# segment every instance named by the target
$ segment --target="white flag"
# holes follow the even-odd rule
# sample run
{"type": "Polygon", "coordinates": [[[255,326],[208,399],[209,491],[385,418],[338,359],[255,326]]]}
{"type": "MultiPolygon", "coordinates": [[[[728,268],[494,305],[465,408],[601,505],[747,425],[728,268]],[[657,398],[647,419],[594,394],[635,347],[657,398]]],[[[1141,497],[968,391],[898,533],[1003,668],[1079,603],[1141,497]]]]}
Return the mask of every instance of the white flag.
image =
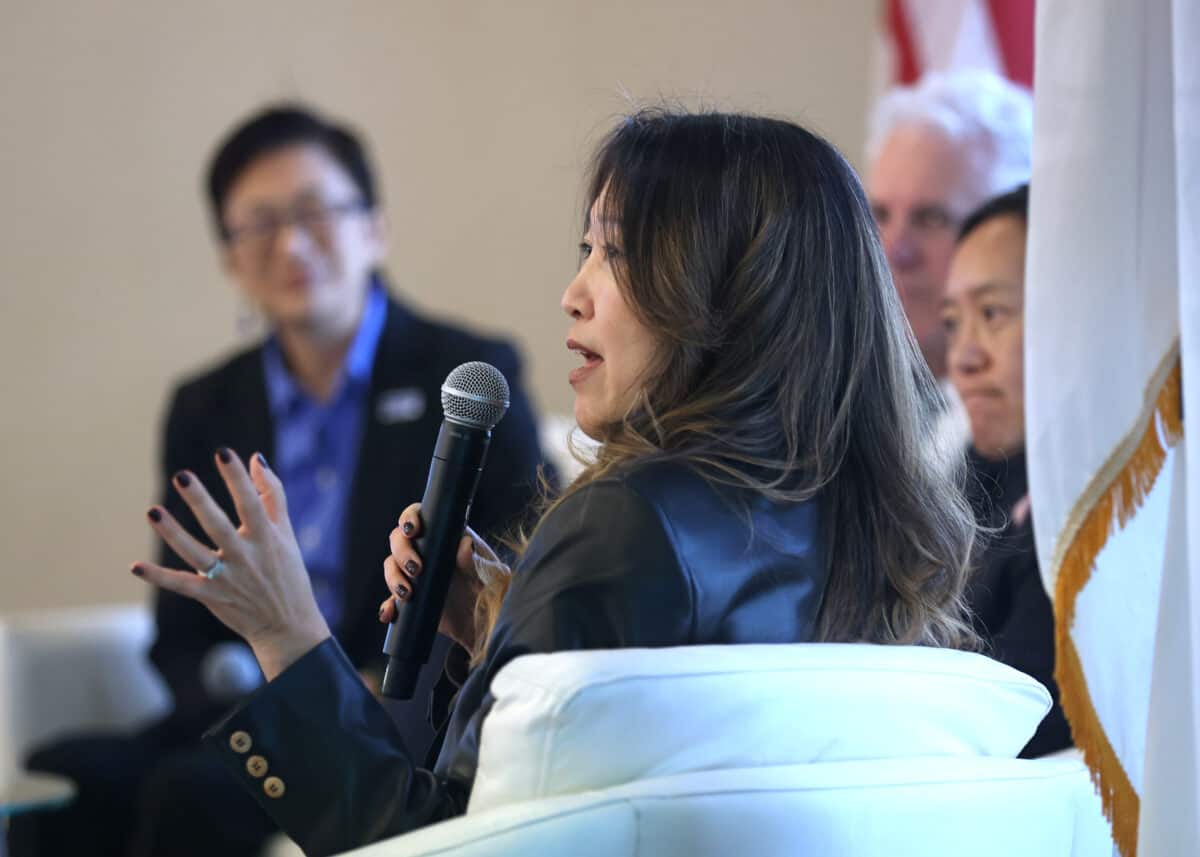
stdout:
{"type": "Polygon", "coordinates": [[[1036,29],[1034,152],[1027,268],[1026,340],[1027,441],[1032,505],[1041,567],[1056,609],[1057,679],[1074,736],[1097,782],[1122,855],[1200,855],[1200,791],[1197,787],[1200,699],[1200,435],[1186,432],[1185,416],[1200,412],[1200,24],[1196,0],[1038,0],[1036,29]]]}

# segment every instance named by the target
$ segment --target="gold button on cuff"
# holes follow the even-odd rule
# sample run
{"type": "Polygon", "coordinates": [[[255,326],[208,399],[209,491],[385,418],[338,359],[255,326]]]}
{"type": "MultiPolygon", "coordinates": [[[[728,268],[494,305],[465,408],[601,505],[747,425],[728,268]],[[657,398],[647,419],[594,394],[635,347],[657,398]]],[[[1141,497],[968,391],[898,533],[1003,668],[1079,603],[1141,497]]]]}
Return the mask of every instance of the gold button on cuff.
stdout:
{"type": "Polygon", "coordinates": [[[250,736],[247,732],[239,730],[231,734],[229,741],[230,747],[239,754],[243,754],[249,751],[252,745],[252,740],[250,736]]]}
{"type": "Polygon", "coordinates": [[[268,769],[268,765],[267,761],[263,756],[257,755],[252,755],[246,761],[246,770],[252,777],[259,778],[265,775],[268,769]]]}
{"type": "Polygon", "coordinates": [[[276,799],[282,797],[285,791],[285,785],[282,780],[277,777],[273,776],[267,778],[263,783],[263,788],[265,793],[268,797],[276,799]]]}

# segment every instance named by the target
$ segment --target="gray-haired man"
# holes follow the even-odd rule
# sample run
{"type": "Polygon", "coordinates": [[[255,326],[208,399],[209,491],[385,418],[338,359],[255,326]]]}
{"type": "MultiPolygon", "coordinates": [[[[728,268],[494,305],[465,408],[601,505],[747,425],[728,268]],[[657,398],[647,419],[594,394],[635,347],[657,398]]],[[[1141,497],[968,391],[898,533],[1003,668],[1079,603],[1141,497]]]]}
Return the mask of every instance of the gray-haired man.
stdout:
{"type": "Polygon", "coordinates": [[[880,99],[872,113],[868,136],[866,186],[896,288],[918,343],[934,375],[941,379],[946,375],[945,339],[940,318],[940,305],[951,256],[962,220],[985,200],[1029,180],[1031,160],[1032,130],[1032,102],[1029,92],[989,72],[973,71],[928,74],[916,85],[893,88],[880,99]]]}

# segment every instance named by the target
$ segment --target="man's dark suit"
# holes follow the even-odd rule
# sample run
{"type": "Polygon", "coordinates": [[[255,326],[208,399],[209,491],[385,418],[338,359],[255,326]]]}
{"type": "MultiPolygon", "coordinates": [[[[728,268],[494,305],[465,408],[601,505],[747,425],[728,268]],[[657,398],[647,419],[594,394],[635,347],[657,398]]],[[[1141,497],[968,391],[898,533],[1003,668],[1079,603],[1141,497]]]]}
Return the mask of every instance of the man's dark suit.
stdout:
{"type": "MultiPolygon", "coordinates": [[[[405,505],[420,499],[441,420],[440,387],[449,372],[464,361],[481,360],[496,366],[511,383],[511,406],[493,434],[488,460],[471,512],[471,525],[484,536],[496,537],[522,517],[536,491],[536,469],[541,460],[535,417],[519,383],[519,358],[511,346],[421,318],[391,299],[376,352],[359,455],[347,516],[343,625],[332,629],[356,669],[379,666],[385,629],[377,620],[378,605],[388,596],[381,565],[389,552],[388,537],[405,505]]],[[[135,853],[240,853],[239,844],[251,850],[271,827],[258,808],[196,743],[201,733],[230,703],[209,697],[199,677],[201,661],[214,644],[238,639],[200,604],[165,591],[157,593],[157,638],[149,655],[174,693],[173,713],[135,737],[91,736],[72,739],[33,754],[30,767],[61,772],[81,782],[80,800],[66,812],[26,818],[14,827],[13,854],[35,845],[39,854],[74,845],[58,837],[83,830],[91,854],[107,853],[102,833],[108,829],[113,846],[129,837],[134,793],[141,793],[135,853]]],[[[173,473],[186,468],[198,476],[232,517],[234,511],[212,460],[216,448],[229,446],[245,459],[258,450],[272,461],[274,435],[259,345],[176,388],[166,419],[162,466],[162,503],[195,535],[204,535],[170,484],[173,473]]],[[[388,709],[407,745],[420,757],[434,736],[426,714],[430,693],[447,646],[440,638],[411,703],[388,703],[388,709]]],[[[188,567],[164,547],[161,562],[176,569],[188,567]]]]}

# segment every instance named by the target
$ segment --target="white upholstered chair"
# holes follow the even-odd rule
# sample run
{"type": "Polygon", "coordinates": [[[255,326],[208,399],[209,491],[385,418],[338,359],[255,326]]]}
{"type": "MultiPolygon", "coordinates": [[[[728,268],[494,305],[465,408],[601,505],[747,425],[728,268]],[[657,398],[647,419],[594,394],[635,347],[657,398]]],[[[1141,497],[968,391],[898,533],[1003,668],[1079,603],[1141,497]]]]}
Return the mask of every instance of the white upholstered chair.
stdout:
{"type": "MultiPolygon", "coordinates": [[[[494,682],[496,705],[485,723],[478,776],[467,815],[353,852],[364,857],[503,855],[856,855],[1111,855],[1107,828],[1085,769],[1077,759],[1014,760],[1049,704],[1047,694],[1037,683],[983,656],[919,648],[816,644],[580,652],[527,656],[507,665],[494,682]]],[[[130,607],[39,612],[0,619],[0,759],[9,766],[35,742],[84,727],[131,726],[164,710],[168,697],[144,659],[150,628],[148,610],[130,607]]],[[[300,853],[281,837],[268,848],[272,856],[300,853]]]]}
{"type": "Polygon", "coordinates": [[[14,769],[31,748],[49,739],[74,732],[96,729],[132,729],[165,713],[170,703],[170,692],[146,660],[153,633],[151,611],[139,604],[29,611],[0,616],[0,776],[14,769]]]}

